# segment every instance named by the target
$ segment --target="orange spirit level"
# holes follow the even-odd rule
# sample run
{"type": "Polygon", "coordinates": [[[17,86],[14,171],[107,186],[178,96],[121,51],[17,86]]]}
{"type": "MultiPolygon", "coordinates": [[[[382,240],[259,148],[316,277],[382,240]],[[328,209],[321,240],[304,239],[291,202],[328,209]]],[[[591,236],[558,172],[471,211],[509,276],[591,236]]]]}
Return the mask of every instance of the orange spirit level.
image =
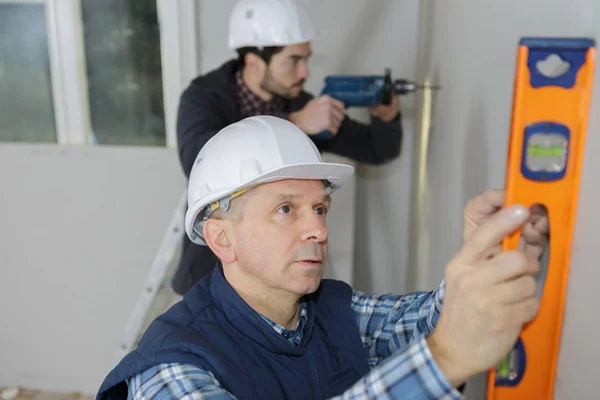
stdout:
{"type": "MultiPolygon", "coordinates": [[[[515,346],[506,359],[488,373],[487,400],[535,400],[552,399],[559,348],[578,195],[595,59],[595,43],[593,39],[577,38],[523,38],[518,45],[511,125],[505,182],[507,205],[519,203],[529,207],[540,203],[547,210],[551,239],[545,255],[548,261],[538,275],[540,309],[535,319],[525,326],[515,346]],[[555,59],[561,63],[550,71],[542,68],[555,59]]],[[[504,241],[503,250],[517,248],[521,232],[516,232],[504,241]]]]}

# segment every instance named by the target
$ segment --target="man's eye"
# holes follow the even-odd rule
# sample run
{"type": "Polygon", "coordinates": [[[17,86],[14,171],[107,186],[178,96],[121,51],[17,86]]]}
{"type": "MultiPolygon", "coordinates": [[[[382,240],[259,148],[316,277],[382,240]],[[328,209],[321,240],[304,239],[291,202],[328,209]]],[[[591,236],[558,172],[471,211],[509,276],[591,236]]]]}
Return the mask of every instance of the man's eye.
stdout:
{"type": "Polygon", "coordinates": [[[281,213],[286,214],[287,214],[291,213],[292,209],[289,205],[285,205],[281,207],[280,207],[278,211],[281,213]]]}
{"type": "Polygon", "coordinates": [[[327,209],[324,207],[319,207],[315,210],[317,214],[317,215],[324,216],[327,214],[327,209]]]}

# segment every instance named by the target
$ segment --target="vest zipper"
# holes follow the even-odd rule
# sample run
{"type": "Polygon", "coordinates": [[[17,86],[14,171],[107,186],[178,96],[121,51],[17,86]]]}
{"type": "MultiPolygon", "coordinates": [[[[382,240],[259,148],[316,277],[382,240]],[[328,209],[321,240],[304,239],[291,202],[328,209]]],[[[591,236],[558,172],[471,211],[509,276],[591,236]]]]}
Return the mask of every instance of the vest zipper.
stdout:
{"type": "Polygon", "coordinates": [[[310,354],[311,363],[313,375],[317,394],[317,399],[321,400],[322,398],[317,372],[315,362],[313,355],[313,351],[311,349],[310,354]]]}

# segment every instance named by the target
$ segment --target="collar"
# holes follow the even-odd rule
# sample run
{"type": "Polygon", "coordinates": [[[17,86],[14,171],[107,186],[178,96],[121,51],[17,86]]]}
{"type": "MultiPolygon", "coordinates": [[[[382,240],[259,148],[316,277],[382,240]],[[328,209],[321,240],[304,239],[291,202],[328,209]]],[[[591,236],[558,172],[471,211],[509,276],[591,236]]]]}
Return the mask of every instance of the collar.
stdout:
{"type": "Polygon", "coordinates": [[[276,95],[269,101],[264,100],[250,90],[243,80],[242,74],[242,70],[241,68],[236,71],[234,76],[233,91],[234,98],[240,109],[242,116],[245,117],[260,115],[275,115],[284,109],[287,103],[285,99],[276,95]]]}
{"type": "Polygon", "coordinates": [[[300,305],[300,311],[298,319],[296,326],[294,330],[287,329],[263,315],[260,316],[278,333],[283,336],[297,347],[300,346],[303,336],[304,327],[306,323],[308,316],[306,301],[304,299],[300,305]]]}
{"type": "Polygon", "coordinates": [[[220,266],[213,271],[210,284],[210,290],[214,305],[221,311],[232,327],[262,347],[274,353],[288,355],[302,355],[311,338],[311,334],[314,326],[314,304],[311,298],[307,296],[303,302],[306,308],[306,317],[303,330],[297,346],[293,344],[281,334],[274,330],[272,324],[253,309],[240,297],[226,280],[220,266]]]}

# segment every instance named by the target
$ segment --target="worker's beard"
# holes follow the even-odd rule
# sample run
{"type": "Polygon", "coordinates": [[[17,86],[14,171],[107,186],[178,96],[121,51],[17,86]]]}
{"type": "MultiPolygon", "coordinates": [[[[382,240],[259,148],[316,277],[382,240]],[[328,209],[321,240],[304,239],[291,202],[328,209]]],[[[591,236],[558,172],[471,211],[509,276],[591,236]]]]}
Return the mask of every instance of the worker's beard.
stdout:
{"type": "Polygon", "coordinates": [[[292,99],[297,97],[301,93],[298,89],[298,85],[304,84],[305,80],[303,79],[297,82],[290,86],[286,86],[275,78],[273,76],[268,68],[265,70],[265,75],[262,80],[260,85],[262,89],[266,91],[275,96],[278,96],[287,99],[292,99]]]}

